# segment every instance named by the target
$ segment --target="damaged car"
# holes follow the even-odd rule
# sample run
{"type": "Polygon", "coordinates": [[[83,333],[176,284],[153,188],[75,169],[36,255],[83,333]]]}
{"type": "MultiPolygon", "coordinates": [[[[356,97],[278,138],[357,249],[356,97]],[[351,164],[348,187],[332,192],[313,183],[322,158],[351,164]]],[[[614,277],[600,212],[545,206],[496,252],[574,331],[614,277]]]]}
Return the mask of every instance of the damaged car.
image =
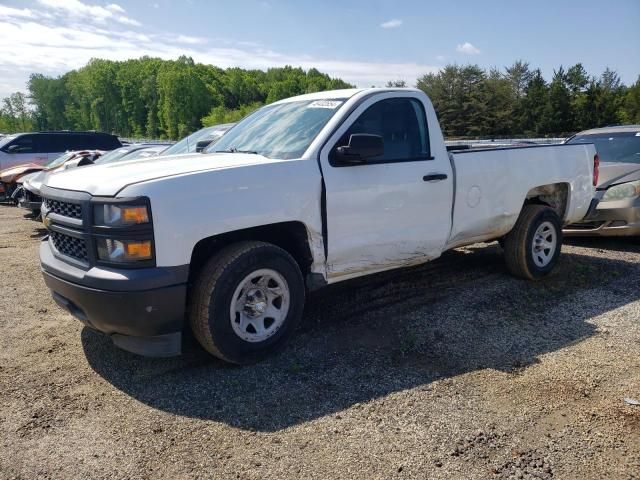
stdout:
{"type": "Polygon", "coordinates": [[[640,236],[640,125],[627,125],[593,129],[578,133],[566,141],[567,144],[594,144],[600,159],[600,177],[596,192],[597,208],[583,221],[566,226],[564,233],[568,236],[640,236]]]}

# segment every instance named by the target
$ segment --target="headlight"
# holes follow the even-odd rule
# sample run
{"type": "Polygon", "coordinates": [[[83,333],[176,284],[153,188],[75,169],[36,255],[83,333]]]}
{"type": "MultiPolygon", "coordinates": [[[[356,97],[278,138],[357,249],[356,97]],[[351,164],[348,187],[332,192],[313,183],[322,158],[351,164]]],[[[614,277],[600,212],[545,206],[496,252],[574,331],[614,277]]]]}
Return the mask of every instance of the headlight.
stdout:
{"type": "Polygon", "coordinates": [[[150,260],[153,258],[152,249],[152,244],[150,240],[121,240],[97,238],[97,246],[98,258],[103,261],[119,263],[134,263],[140,261],[150,260]]]}
{"type": "Polygon", "coordinates": [[[94,206],[94,225],[116,227],[129,226],[149,223],[149,213],[146,205],[111,205],[105,204],[94,206]]]}
{"type": "Polygon", "coordinates": [[[635,197],[640,195],[640,180],[613,186],[607,189],[601,201],[613,201],[626,199],[635,197]]]}

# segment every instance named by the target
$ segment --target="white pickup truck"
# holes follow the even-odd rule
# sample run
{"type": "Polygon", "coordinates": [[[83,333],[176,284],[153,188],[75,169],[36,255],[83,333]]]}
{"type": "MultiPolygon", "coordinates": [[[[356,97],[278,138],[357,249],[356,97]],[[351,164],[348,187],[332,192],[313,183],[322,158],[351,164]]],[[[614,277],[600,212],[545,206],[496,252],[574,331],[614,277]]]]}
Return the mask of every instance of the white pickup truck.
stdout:
{"type": "Polygon", "coordinates": [[[422,91],[410,89],[355,89],[316,93],[283,100],[264,107],[242,120],[204,154],[158,157],[140,161],[88,167],[52,175],[43,189],[42,217],[50,235],[41,245],[40,256],[45,281],[57,302],[90,327],[108,334],[119,347],[142,355],[175,355],[181,353],[181,333],[188,324],[205,350],[231,363],[255,362],[282,345],[302,317],[306,291],[351,278],[426,262],[455,247],[499,239],[503,246],[508,270],[516,276],[534,280],[548,273],[557,262],[562,242],[562,226],[581,220],[592,207],[598,160],[593,144],[556,145],[447,152],[433,105],[422,91]]]}

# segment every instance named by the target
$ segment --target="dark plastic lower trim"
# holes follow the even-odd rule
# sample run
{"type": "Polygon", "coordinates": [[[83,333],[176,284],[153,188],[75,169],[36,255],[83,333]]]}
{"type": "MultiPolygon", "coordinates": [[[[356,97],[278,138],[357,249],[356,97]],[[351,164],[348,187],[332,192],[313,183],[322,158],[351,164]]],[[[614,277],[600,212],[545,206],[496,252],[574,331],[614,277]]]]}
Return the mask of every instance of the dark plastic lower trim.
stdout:
{"type": "Polygon", "coordinates": [[[115,334],[111,335],[112,342],[118,347],[135,354],[150,357],[169,357],[181,355],[182,336],[182,332],[171,333],[171,334],[143,337],[138,337],[115,334]]]}
{"type": "Polygon", "coordinates": [[[44,282],[50,290],[56,303],[86,325],[96,330],[109,334],[117,334],[141,337],[156,336],[181,332],[184,324],[187,286],[183,284],[149,290],[128,292],[99,290],[68,282],[43,270],[44,282]]]}

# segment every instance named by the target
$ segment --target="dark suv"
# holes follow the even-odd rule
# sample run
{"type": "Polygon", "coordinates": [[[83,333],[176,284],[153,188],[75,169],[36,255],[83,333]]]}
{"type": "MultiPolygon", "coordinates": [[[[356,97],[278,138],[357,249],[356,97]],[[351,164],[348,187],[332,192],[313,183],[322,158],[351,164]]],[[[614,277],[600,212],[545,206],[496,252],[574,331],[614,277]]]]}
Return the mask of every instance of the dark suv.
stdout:
{"type": "Polygon", "coordinates": [[[44,132],[22,133],[9,135],[0,139],[0,171],[18,165],[31,163],[41,165],[59,156],[67,151],[84,150],[111,150],[123,146],[115,135],[89,131],[84,132],[62,131],[56,132],[44,132]]]}

